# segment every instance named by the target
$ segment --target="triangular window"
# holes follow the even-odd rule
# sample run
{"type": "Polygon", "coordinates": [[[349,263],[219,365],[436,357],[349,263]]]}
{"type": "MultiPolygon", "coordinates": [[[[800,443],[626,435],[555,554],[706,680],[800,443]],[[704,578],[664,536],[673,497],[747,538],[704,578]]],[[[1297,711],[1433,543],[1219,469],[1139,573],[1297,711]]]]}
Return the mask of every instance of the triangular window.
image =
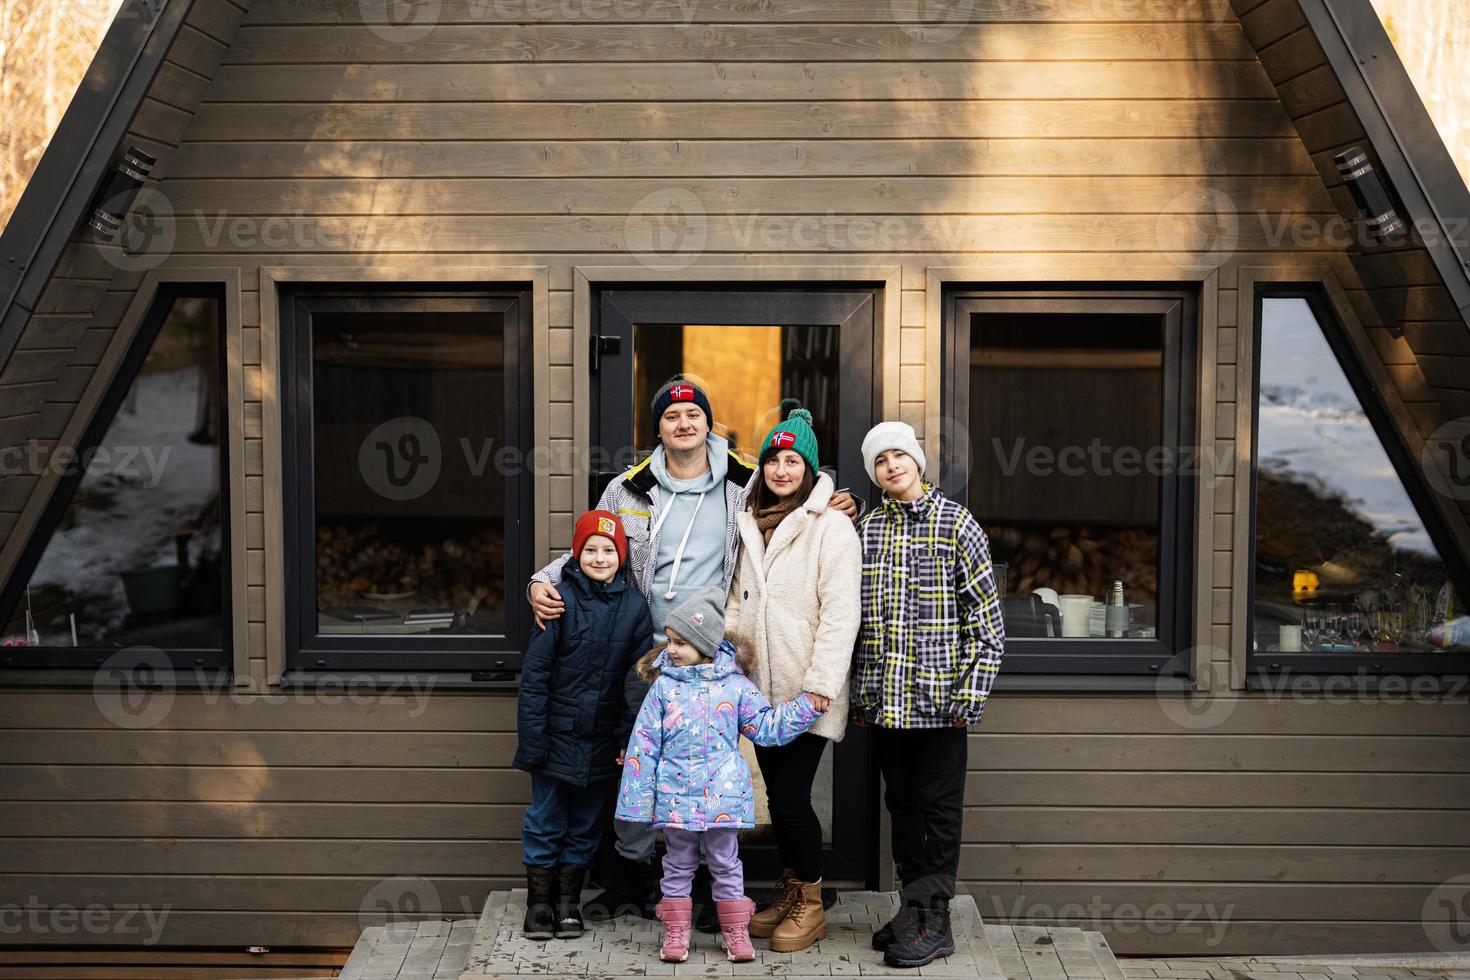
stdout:
{"type": "Polygon", "coordinates": [[[1394,459],[1309,301],[1293,298],[1263,298],[1257,363],[1253,652],[1275,658],[1324,654],[1419,654],[1470,650],[1470,621],[1464,614],[1465,591],[1458,592],[1426,515],[1429,511],[1416,484],[1404,482],[1407,459],[1394,459]]]}
{"type": "MultiPolygon", "coordinates": [[[[45,457],[28,449],[21,462],[44,486],[49,476],[60,477],[48,507],[0,601],[6,618],[4,655],[9,666],[92,666],[98,659],[81,652],[143,647],[180,652],[224,652],[228,627],[228,548],[222,384],[222,305],[218,297],[193,291],[161,292],[78,452],[45,457]],[[75,663],[55,652],[76,652],[75,663]],[[32,648],[41,660],[24,655],[32,648]]],[[[184,661],[185,666],[199,666],[198,657],[184,661]]]]}

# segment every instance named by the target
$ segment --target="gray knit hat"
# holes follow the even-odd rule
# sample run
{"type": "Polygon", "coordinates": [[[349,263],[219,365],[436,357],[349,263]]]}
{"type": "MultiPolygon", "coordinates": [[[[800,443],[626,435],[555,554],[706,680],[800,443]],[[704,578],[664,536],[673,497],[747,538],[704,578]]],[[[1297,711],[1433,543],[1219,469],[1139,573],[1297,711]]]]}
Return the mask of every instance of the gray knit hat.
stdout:
{"type": "Polygon", "coordinates": [[[665,629],[672,628],[703,655],[713,657],[715,651],[724,637],[724,598],[720,589],[708,587],[701,590],[695,596],[676,607],[666,616],[665,629]]]}

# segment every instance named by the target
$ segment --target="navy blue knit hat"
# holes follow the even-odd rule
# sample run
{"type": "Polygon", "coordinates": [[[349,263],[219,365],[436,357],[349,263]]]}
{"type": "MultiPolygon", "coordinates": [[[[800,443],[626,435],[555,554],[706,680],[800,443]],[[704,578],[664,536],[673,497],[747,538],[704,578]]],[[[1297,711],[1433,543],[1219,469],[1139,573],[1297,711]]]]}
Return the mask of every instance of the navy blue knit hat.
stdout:
{"type": "Polygon", "coordinates": [[[707,396],[701,389],[687,381],[671,380],[663,385],[655,396],[652,403],[652,416],[657,434],[660,419],[671,403],[688,402],[697,405],[705,414],[708,428],[713,430],[713,416],[707,396]]]}

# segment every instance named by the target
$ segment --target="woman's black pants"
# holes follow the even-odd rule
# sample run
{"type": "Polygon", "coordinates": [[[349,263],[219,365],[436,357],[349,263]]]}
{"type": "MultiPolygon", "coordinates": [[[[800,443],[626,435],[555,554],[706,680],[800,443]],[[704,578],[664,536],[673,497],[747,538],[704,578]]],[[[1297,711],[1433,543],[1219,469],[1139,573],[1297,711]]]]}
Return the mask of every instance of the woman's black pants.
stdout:
{"type": "Polygon", "coordinates": [[[807,732],[785,746],[771,747],[755,746],[755,753],[766,787],[768,803],[779,854],[784,867],[791,869],[799,880],[815,883],[821,876],[822,829],[811,802],[812,785],[823,752],[830,743],[830,739],[807,732]]]}

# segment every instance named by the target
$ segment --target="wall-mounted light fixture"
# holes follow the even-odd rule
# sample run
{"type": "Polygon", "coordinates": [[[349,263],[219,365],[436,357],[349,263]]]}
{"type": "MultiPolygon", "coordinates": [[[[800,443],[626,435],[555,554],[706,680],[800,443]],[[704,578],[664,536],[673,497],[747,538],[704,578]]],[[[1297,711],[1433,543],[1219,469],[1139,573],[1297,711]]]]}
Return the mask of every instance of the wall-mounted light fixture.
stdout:
{"type": "Polygon", "coordinates": [[[1372,164],[1364,148],[1356,146],[1334,156],[1334,163],[1351,194],[1374,239],[1381,243],[1390,243],[1404,235],[1408,230],[1395,205],[1393,191],[1386,179],[1372,164]]]}
{"type": "Polygon", "coordinates": [[[144,182],[156,163],[156,158],[135,147],[129,147],[123,154],[99,193],[88,224],[98,238],[109,242],[115,239],[144,182]]]}

